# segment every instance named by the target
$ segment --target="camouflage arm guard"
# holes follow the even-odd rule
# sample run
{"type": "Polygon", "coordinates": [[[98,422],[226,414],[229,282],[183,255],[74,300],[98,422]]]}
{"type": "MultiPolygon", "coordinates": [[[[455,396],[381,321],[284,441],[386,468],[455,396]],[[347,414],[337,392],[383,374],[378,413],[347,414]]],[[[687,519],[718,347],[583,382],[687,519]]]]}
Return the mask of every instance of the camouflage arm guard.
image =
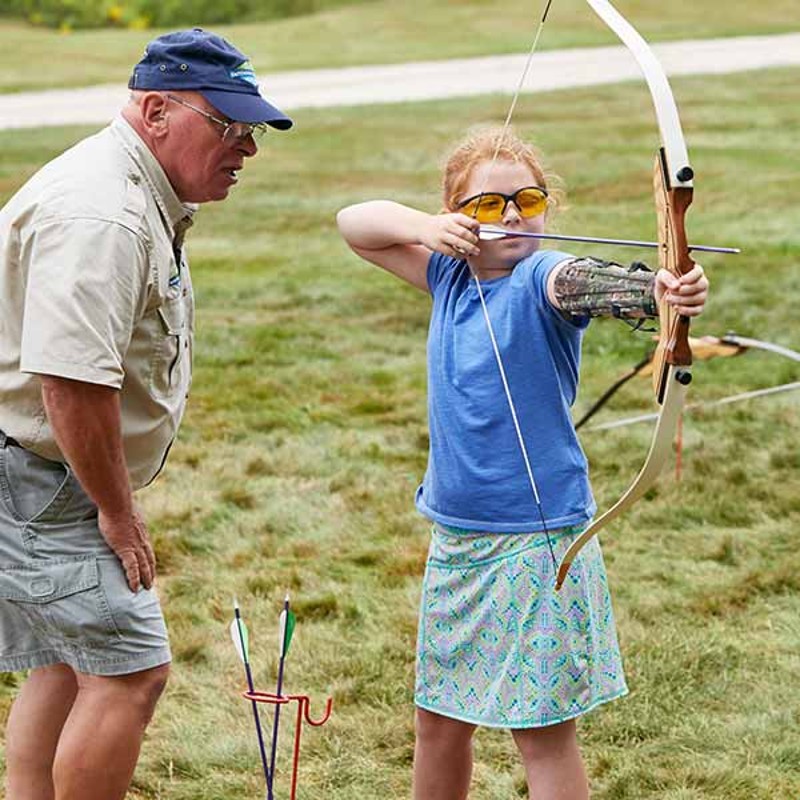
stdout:
{"type": "Polygon", "coordinates": [[[554,293],[562,312],[568,317],[578,316],[591,317],[609,316],[629,320],[642,320],[659,316],[654,296],[655,275],[648,267],[640,262],[634,262],[629,269],[618,264],[589,257],[572,259],[561,267],[554,284],[554,293]]]}

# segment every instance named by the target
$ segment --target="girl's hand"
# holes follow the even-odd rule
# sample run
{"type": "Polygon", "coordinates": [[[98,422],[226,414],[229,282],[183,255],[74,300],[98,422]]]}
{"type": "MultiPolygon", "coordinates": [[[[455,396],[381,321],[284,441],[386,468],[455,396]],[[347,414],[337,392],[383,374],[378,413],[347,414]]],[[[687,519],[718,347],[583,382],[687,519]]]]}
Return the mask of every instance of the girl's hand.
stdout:
{"type": "Polygon", "coordinates": [[[450,213],[429,216],[420,237],[420,243],[432,250],[460,259],[469,256],[477,256],[480,252],[478,246],[479,223],[475,219],[460,213],[450,213]]]}
{"type": "Polygon", "coordinates": [[[655,298],[658,303],[663,298],[683,316],[692,317],[699,315],[703,312],[708,294],[709,282],[705,275],[702,267],[697,263],[692,270],[679,278],[666,270],[661,269],[656,273],[655,284],[655,298]]]}

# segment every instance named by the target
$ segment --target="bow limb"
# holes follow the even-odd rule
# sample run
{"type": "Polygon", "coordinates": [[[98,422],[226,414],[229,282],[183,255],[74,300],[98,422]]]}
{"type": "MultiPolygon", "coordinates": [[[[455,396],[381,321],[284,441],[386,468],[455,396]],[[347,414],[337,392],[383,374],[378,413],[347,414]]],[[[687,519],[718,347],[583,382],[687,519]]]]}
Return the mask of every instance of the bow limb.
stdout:
{"type": "MultiPolygon", "coordinates": [[[[637,60],[650,90],[660,131],[661,147],[657,156],[654,174],[654,190],[658,223],[659,265],[677,276],[687,273],[695,266],[689,254],[684,221],[693,195],[692,180],[695,174],[689,165],[688,154],[674,97],[663,69],[647,43],[629,22],[606,0],[586,0],[594,11],[618,36],[637,60]]],[[[684,405],[688,384],[691,380],[691,350],[688,339],[689,319],[678,315],[663,298],[659,308],[660,329],[659,340],[653,360],[656,398],[661,407],[648,456],[634,482],[617,502],[590,525],[570,546],[562,558],[557,571],[556,588],[560,589],[574,560],[582,548],[605,526],[634,504],[654,483],[667,460],[684,405]]]]}
{"type": "Polygon", "coordinates": [[[670,366],[665,395],[647,458],[636,479],[626,492],[612,507],[593,522],[578,538],[573,541],[560,562],[556,582],[556,589],[560,589],[567,576],[571,565],[581,550],[599,531],[629,508],[648,491],[661,471],[672,450],[672,444],[678,422],[683,410],[688,384],[682,383],[677,374],[679,367],[670,366]]]}
{"type": "Polygon", "coordinates": [[[692,187],[693,173],[689,164],[688,154],[677,108],[672,91],[663,68],[648,44],[634,27],[606,0],[586,0],[595,12],[629,49],[636,60],[646,80],[652,98],[659,127],[668,170],[668,185],[692,187]]]}
{"type": "Polygon", "coordinates": [[[729,333],[719,339],[720,343],[724,345],[731,345],[747,349],[757,349],[776,354],[787,358],[794,361],[800,362],[800,353],[787,347],[770,342],[741,336],[733,333],[729,333]]]}

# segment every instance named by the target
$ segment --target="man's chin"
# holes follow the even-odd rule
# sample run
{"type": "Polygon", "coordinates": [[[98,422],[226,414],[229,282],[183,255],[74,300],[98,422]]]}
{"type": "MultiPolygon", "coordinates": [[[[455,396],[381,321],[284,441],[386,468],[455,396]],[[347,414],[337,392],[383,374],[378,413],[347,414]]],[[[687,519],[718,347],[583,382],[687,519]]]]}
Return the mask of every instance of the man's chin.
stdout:
{"type": "Polygon", "coordinates": [[[189,196],[185,196],[181,197],[181,201],[187,203],[194,203],[199,204],[224,200],[228,197],[230,187],[226,187],[218,190],[194,193],[189,196]]]}

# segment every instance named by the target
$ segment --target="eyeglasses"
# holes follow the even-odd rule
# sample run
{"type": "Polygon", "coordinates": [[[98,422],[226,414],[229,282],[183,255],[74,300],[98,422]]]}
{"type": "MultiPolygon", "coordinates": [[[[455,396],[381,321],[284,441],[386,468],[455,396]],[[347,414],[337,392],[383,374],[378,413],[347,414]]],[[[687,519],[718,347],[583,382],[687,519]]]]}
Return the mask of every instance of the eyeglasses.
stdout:
{"type": "Polygon", "coordinates": [[[498,192],[488,192],[473,196],[459,203],[456,208],[481,223],[493,223],[501,221],[510,202],[514,203],[523,218],[530,218],[540,215],[546,210],[548,193],[545,189],[537,186],[524,187],[509,195],[498,192]]]}
{"type": "Polygon", "coordinates": [[[224,144],[231,146],[239,143],[252,136],[257,142],[267,132],[268,126],[263,123],[248,123],[222,120],[199,108],[173,95],[166,94],[167,99],[186,107],[205,117],[222,128],[221,138],[224,144]]]}

